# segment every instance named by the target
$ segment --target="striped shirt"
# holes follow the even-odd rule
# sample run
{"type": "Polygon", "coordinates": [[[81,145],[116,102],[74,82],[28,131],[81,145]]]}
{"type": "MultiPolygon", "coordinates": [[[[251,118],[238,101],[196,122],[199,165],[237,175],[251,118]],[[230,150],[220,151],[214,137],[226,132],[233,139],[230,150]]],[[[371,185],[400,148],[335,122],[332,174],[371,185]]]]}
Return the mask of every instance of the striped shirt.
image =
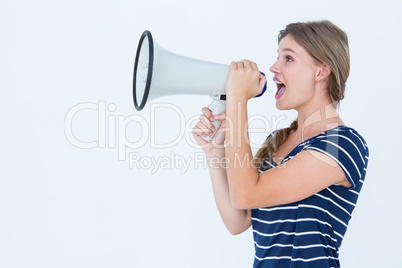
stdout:
{"type": "MultiPolygon", "coordinates": [[[[297,202],[271,207],[252,209],[252,222],[255,250],[254,267],[307,267],[311,268],[340,267],[339,256],[339,250],[354,208],[365,178],[369,154],[367,145],[363,138],[352,128],[345,126],[338,126],[315,136],[300,143],[281,163],[286,162],[303,150],[313,150],[323,153],[336,161],[343,170],[352,187],[350,188],[335,184],[303,200],[297,202]]],[[[274,161],[267,161],[262,165],[261,172],[277,166],[274,161]]]]}

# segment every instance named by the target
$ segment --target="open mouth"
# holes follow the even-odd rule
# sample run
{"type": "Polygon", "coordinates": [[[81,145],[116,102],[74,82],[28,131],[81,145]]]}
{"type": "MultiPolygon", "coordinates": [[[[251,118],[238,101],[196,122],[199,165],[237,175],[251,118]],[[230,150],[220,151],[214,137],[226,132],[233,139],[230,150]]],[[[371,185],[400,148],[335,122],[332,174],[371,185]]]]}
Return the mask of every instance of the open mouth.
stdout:
{"type": "Polygon", "coordinates": [[[274,78],[274,82],[276,83],[277,87],[277,93],[275,94],[275,98],[278,99],[282,97],[286,90],[286,86],[279,80],[276,78],[274,78]]]}

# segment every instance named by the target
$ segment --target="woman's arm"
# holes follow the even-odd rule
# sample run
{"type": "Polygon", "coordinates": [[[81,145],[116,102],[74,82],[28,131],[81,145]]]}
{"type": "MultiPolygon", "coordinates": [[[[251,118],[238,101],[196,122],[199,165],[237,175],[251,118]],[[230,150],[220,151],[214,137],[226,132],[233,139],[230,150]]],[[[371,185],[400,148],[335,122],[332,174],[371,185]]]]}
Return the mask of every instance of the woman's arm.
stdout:
{"type": "Polygon", "coordinates": [[[225,133],[224,132],[225,127],[224,122],[215,135],[210,143],[206,142],[201,136],[208,135],[213,132],[211,122],[216,119],[222,121],[225,119],[225,114],[222,114],[213,116],[208,108],[204,107],[202,111],[203,113],[193,131],[193,135],[197,142],[205,152],[209,169],[216,205],[223,221],[229,232],[234,235],[242,233],[250,227],[251,223],[251,211],[240,209],[233,207],[231,197],[229,190],[228,181],[226,171],[225,150],[223,146],[225,133]]]}
{"type": "Polygon", "coordinates": [[[234,206],[242,209],[246,209],[279,205],[294,202],[308,197],[333,184],[340,184],[347,187],[351,186],[342,169],[332,158],[316,151],[304,151],[298,154],[290,160],[277,167],[267,170],[259,175],[252,163],[253,159],[248,136],[247,116],[247,100],[260,93],[266,78],[260,76],[256,64],[248,61],[243,61],[239,63],[232,63],[226,89],[227,97],[226,125],[228,126],[225,137],[225,154],[228,159],[228,166],[227,173],[229,189],[234,206]]]}
{"type": "Polygon", "coordinates": [[[207,158],[212,184],[216,205],[223,221],[225,225],[228,230],[232,235],[236,235],[242,233],[246,230],[251,226],[251,211],[249,210],[235,208],[232,203],[231,195],[230,195],[228,182],[225,165],[224,159],[224,153],[219,157],[215,158],[207,158]]]}

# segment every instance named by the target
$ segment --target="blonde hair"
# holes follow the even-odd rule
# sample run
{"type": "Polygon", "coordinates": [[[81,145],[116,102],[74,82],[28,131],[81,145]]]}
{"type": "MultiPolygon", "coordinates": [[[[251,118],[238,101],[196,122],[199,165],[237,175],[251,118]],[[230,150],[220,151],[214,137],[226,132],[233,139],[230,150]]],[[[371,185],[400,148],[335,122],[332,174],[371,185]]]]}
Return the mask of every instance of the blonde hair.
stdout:
{"type": "MultiPolygon", "coordinates": [[[[340,101],[344,98],[346,82],[350,71],[350,58],[348,42],[348,38],[345,32],[328,20],[302,23],[294,23],[287,25],[285,29],[280,31],[278,38],[278,45],[285,36],[292,36],[299,45],[300,45],[316,60],[317,64],[326,64],[331,71],[327,85],[328,93],[334,106],[337,107],[340,101]]],[[[297,130],[298,125],[297,119],[287,128],[281,129],[277,131],[267,139],[256,155],[254,160],[257,167],[261,167],[262,163],[268,159],[272,160],[277,150],[286,140],[289,134],[297,130]]]]}

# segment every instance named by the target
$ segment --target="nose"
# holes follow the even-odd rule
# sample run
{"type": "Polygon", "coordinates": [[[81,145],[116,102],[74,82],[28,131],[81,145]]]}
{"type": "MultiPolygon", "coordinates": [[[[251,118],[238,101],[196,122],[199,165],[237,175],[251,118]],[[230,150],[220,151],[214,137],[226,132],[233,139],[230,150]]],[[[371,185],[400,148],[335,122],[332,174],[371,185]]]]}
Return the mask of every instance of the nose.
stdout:
{"type": "Polygon", "coordinates": [[[279,73],[280,71],[279,60],[278,60],[270,67],[270,71],[273,73],[279,73]]]}

